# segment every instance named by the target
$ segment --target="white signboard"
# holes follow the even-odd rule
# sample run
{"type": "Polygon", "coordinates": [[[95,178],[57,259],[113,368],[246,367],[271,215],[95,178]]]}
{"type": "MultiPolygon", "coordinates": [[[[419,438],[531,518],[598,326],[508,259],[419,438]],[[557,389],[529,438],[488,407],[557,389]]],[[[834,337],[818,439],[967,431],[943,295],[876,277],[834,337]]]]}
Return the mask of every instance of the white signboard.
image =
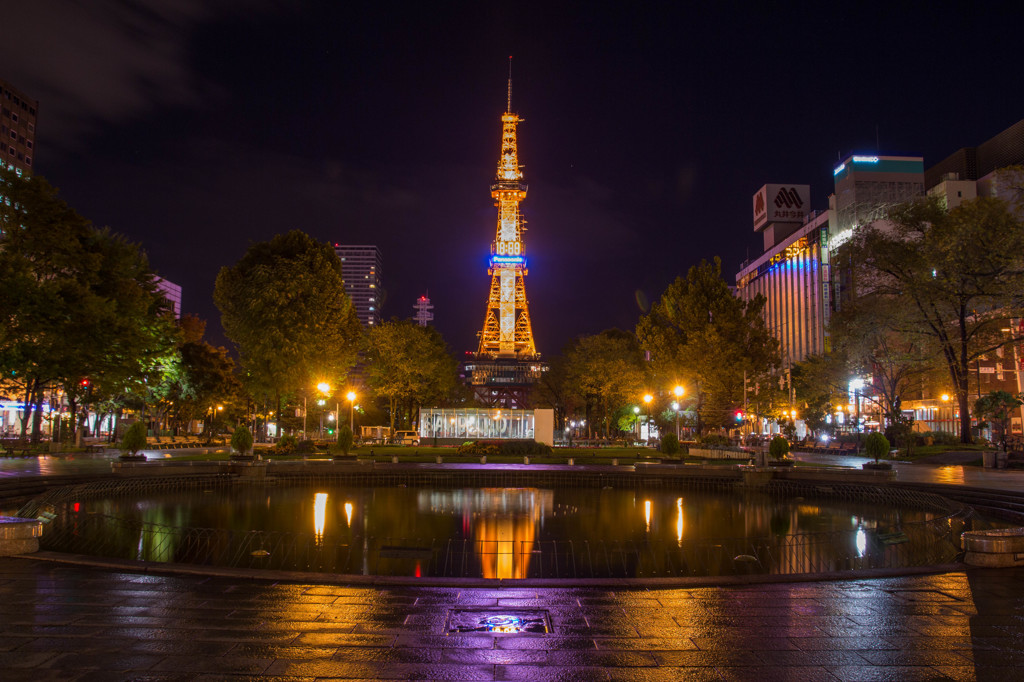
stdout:
{"type": "Polygon", "coordinates": [[[810,190],[809,185],[774,184],[766,184],[753,197],[753,212],[754,230],[759,231],[769,224],[774,223],[803,223],[810,210],[810,190]]]}

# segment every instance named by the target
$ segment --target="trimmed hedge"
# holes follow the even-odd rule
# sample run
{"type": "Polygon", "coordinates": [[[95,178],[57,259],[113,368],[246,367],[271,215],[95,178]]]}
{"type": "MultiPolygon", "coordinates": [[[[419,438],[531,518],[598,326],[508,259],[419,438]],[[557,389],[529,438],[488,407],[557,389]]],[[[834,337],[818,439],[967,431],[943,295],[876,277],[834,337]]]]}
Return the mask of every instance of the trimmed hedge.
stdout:
{"type": "Polygon", "coordinates": [[[508,455],[513,456],[540,455],[548,455],[552,453],[552,448],[545,444],[531,440],[489,440],[467,441],[458,448],[458,454],[466,454],[486,456],[508,455]]]}

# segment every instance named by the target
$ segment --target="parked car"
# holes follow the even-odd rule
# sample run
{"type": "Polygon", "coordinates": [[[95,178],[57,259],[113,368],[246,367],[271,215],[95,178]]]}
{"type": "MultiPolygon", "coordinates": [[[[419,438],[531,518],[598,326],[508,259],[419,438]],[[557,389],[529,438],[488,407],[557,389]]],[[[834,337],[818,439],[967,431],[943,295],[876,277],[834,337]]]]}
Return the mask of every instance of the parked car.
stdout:
{"type": "Polygon", "coordinates": [[[420,443],[420,438],[418,432],[413,430],[397,430],[391,440],[391,444],[402,445],[407,445],[418,446],[420,443]]]}

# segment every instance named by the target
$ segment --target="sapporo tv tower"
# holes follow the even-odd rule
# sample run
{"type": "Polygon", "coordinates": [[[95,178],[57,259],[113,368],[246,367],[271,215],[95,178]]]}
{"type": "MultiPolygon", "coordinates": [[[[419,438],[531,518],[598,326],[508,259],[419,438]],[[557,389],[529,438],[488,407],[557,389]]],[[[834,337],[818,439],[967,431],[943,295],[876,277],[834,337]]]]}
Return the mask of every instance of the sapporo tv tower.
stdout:
{"type": "Polygon", "coordinates": [[[517,150],[517,125],[522,119],[511,110],[511,60],[510,56],[507,104],[506,111],[502,116],[502,143],[495,180],[491,187],[491,195],[498,209],[498,220],[495,240],[492,244],[488,272],[492,278],[483,327],[479,335],[479,350],[464,363],[465,374],[479,401],[491,407],[527,408],[529,390],[546,368],[541,361],[534,344],[525,287],[525,277],[528,273],[523,234],[526,229],[519,210],[519,203],[526,197],[527,185],[523,183],[517,150]]]}

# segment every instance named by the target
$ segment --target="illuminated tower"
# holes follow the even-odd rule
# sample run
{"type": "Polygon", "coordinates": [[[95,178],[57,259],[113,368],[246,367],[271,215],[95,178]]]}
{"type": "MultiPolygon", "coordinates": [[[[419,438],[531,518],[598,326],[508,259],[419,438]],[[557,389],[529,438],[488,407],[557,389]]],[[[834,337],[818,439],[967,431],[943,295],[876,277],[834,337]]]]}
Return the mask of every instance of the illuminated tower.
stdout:
{"type": "Polygon", "coordinates": [[[501,152],[491,193],[498,208],[498,221],[495,239],[492,244],[488,272],[492,278],[483,327],[479,335],[479,345],[476,353],[468,353],[462,367],[463,380],[473,389],[477,401],[490,407],[528,408],[531,388],[547,369],[536,350],[532,332],[524,281],[527,272],[523,233],[526,229],[519,212],[519,203],[526,197],[527,185],[523,182],[518,159],[516,130],[521,118],[511,111],[511,64],[510,60],[507,106],[502,118],[502,135],[501,152]]]}
{"type": "Polygon", "coordinates": [[[492,244],[488,273],[492,279],[483,328],[479,336],[478,355],[498,358],[531,357],[536,355],[530,320],[524,280],[527,273],[525,250],[522,237],[525,230],[519,211],[519,202],[526,198],[527,186],[523,181],[518,160],[516,129],[521,118],[511,111],[511,76],[510,72],[506,112],[502,116],[502,142],[495,180],[491,187],[491,195],[498,209],[498,220],[495,240],[492,244]]]}

